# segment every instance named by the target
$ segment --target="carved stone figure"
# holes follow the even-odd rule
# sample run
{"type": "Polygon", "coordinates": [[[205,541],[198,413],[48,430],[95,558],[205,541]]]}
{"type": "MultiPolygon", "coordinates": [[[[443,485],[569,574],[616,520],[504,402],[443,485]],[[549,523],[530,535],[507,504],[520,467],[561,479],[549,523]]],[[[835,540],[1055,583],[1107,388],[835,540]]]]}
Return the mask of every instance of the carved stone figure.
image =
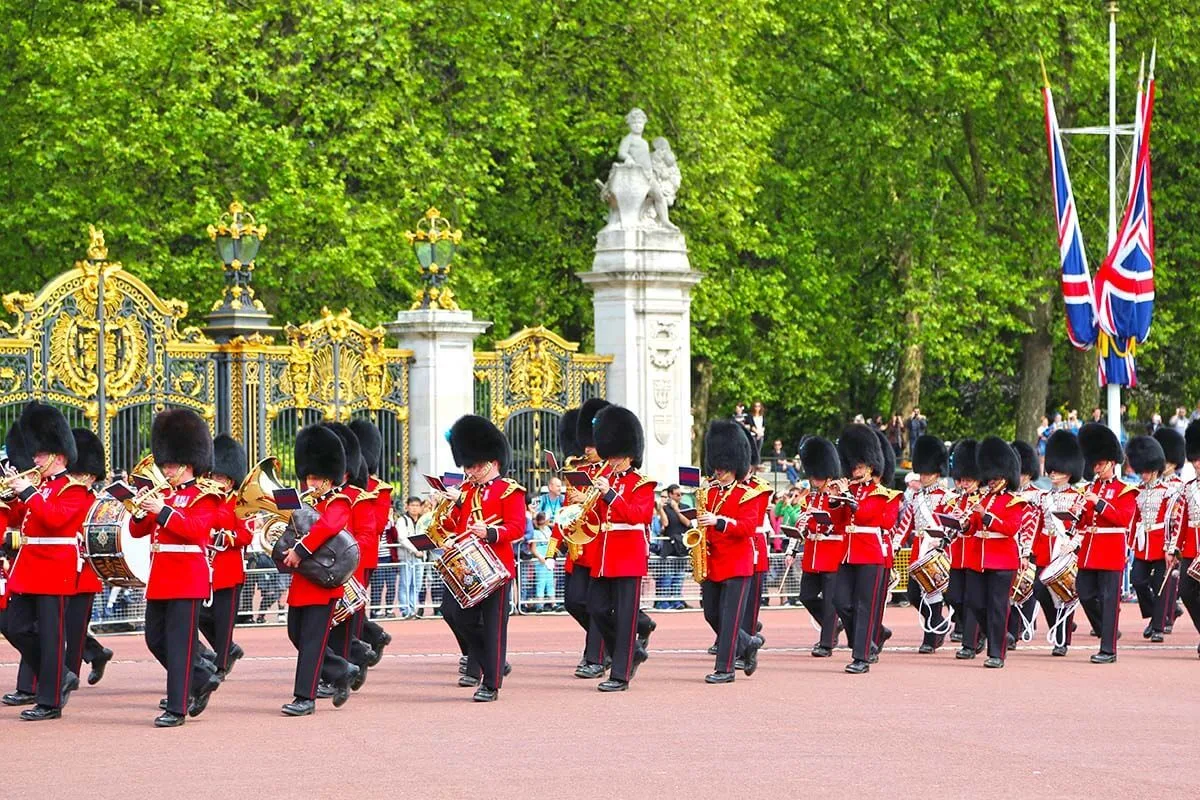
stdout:
{"type": "Polygon", "coordinates": [[[640,108],[634,108],[625,117],[630,131],[622,140],[618,149],[618,161],[613,164],[606,183],[597,182],[601,190],[601,196],[610,209],[607,228],[660,228],[671,231],[679,230],[669,219],[668,207],[672,205],[681,182],[681,176],[673,153],[666,139],[661,137],[654,139],[654,153],[642,135],[648,118],[640,108]]]}

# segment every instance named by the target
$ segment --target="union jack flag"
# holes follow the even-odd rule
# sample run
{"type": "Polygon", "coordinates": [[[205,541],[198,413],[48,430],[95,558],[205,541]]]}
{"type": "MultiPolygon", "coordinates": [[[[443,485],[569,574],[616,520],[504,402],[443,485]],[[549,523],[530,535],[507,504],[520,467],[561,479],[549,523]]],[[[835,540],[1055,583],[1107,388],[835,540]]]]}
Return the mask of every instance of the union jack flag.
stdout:
{"type": "Polygon", "coordinates": [[[1100,329],[1100,378],[1103,383],[1137,386],[1134,360],[1135,342],[1144,342],[1150,332],[1154,301],[1154,231],[1151,198],[1150,130],[1155,90],[1152,56],[1149,84],[1145,93],[1139,80],[1136,109],[1134,145],[1129,194],[1113,246],[1097,273],[1095,284],[1096,307],[1100,329]]]}
{"type": "Polygon", "coordinates": [[[1097,341],[1098,329],[1095,299],[1066,160],[1050,87],[1046,85],[1044,91],[1045,114],[1061,267],[1061,283],[1066,312],[1068,338],[1077,349],[1088,349],[1097,341]]]}

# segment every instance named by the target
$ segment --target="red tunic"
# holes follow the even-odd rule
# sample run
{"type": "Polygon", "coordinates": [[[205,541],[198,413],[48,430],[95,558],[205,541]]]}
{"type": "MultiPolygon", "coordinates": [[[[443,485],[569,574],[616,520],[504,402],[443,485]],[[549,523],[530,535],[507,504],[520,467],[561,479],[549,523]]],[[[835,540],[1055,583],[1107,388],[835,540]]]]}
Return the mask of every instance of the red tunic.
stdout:
{"type": "MultiPolygon", "coordinates": [[[[381,482],[375,476],[371,476],[368,481],[367,491],[375,494],[374,533],[370,540],[366,542],[361,554],[360,571],[377,569],[379,561],[379,553],[380,541],[390,520],[392,487],[388,484],[381,482]]],[[[360,548],[365,543],[360,542],[360,548]]]]}
{"type": "Polygon", "coordinates": [[[966,569],[968,563],[977,557],[973,551],[976,546],[976,541],[973,535],[978,526],[978,516],[968,514],[969,509],[973,506],[979,495],[975,493],[968,494],[960,494],[946,507],[943,513],[950,513],[958,517],[962,523],[963,529],[949,544],[948,549],[952,569],[966,569]]]}
{"type": "Polygon", "coordinates": [[[901,494],[873,483],[860,483],[851,485],[851,491],[858,502],[857,508],[851,512],[851,521],[845,528],[848,538],[844,563],[853,564],[877,564],[886,567],[890,553],[890,537],[898,517],[901,494]]]}
{"type": "Polygon", "coordinates": [[[360,560],[353,577],[364,583],[365,572],[364,559],[368,551],[378,552],[377,509],[375,493],[354,486],[346,485],[339,490],[351,500],[351,515],[348,529],[359,545],[360,560]]]}
{"type": "Polygon", "coordinates": [[[21,547],[13,564],[8,589],[17,594],[72,595],[76,590],[79,553],[76,538],[95,498],[89,490],[62,472],[35,488],[30,487],[22,496],[25,510],[21,524],[21,547]]]}
{"type": "Polygon", "coordinates": [[[138,538],[152,535],[150,576],[145,594],[147,600],[208,599],[211,589],[211,575],[206,551],[222,500],[221,496],[206,488],[201,488],[194,480],[166,492],[163,510],[155,517],[134,518],[130,524],[130,534],[138,538]]]}
{"type": "Polygon", "coordinates": [[[513,544],[523,538],[526,526],[526,516],[525,489],[514,481],[497,477],[481,485],[471,482],[465,483],[457,502],[448,515],[445,530],[459,536],[465,535],[466,528],[474,521],[483,521],[487,526],[487,541],[511,577],[516,576],[516,570],[513,544]]]}
{"type": "Polygon", "coordinates": [[[1027,542],[1032,543],[1033,528],[1023,524],[1028,519],[1034,519],[1032,512],[1037,512],[1022,497],[1005,490],[998,492],[988,492],[980,502],[982,509],[972,512],[973,524],[972,542],[968,542],[966,553],[966,568],[979,572],[986,570],[1016,570],[1020,567],[1021,549],[1020,539],[1024,526],[1027,530],[1027,542]]]}
{"type": "Polygon", "coordinates": [[[1179,510],[1176,544],[1176,548],[1181,558],[1195,558],[1200,552],[1200,479],[1195,478],[1183,484],[1176,502],[1179,510]]]}
{"type": "Polygon", "coordinates": [[[717,518],[715,526],[705,530],[708,555],[708,580],[718,582],[737,577],[747,577],[753,574],[755,561],[754,536],[762,517],[757,514],[757,491],[737,483],[732,483],[727,487],[714,486],[708,489],[704,510],[713,513],[717,518]]]}
{"type": "MultiPolygon", "coordinates": [[[[321,517],[312,526],[307,535],[296,544],[297,554],[303,558],[309,556],[350,524],[351,514],[350,500],[338,491],[332,490],[317,500],[313,507],[321,517]]],[[[289,606],[301,606],[324,605],[343,594],[343,586],[323,587],[297,572],[292,575],[287,602],[289,606]]]]}
{"type": "MultiPolygon", "coordinates": [[[[601,502],[597,502],[592,508],[584,524],[584,529],[595,537],[588,543],[583,546],[581,552],[574,562],[580,565],[589,568],[594,576],[600,560],[600,532],[604,519],[601,509],[601,502]]],[[[599,477],[611,477],[611,470],[607,467],[607,462],[597,461],[579,465],[579,469],[588,473],[593,480],[599,477]]]]}
{"type": "Polygon", "coordinates": [[[745,483],[750,492],[754,492],[753,496],[748,497],[747,502],[755,503],[758,522],[753,535],[754,555],[754,573],[767,573],[770,566],[768,543],[768,533],[772,531],[768,510],[772,496],[769,484],[756,475],[751,475],[745,483]]]}
{"type": "Polygon", "coordinates": [[[808,494],[808,504],[805,511],[824,511],[831,516],[831,525],[819,524],[809,516],[804,526],[803,531],[805,537],[801,563],[801,567],[804,572],[824,573],[836,572],[846,556],[846,528],[850,523],[852,517],[850,507],[846,504],[833,509],[829,505],[829,495],[823,491],[808,494]]]}
{"type": "Polygon", "coordinates": [[[610,475],[610,490],[594,507],[601,521],[600,533],[595,542],[597,555],[592,574],[604,578],[639,577],[647,575],[649,548],[649,526],[655,510],[654,496],[655,482],[632,469],[623,473],[610,475]]]}
{"type": "Polygon", "coordinates": [[[1077,530],[1083,534],[1078,563],[1081,569],[1124,571],[1126,563],[1127,540],[1136,515],[1138,492],[1137,488],[1116,478],[1105,481],[1097,478],[1090,484],[1088,491],[1101,497],[1101,503],[1087,502],[1077,530]]]}
{"type": "Polygon", "coordinates": [[[1135,560],[1154,561],[1163,559],[1167,524],[1170,507],[1171,484],[1166,478],[1161,478],[1142,486],[1138,496],[1136,521],[1134,527],[1133,548],[1135,560]]]}
{"type": "Polygon", "coordinates": [[[1040,518],[1033,541],[1031,553],[1032,563],[1039,567],[1047,567],[1054,558],[1060,546],[1060,538],[1071,535],[1076,525],[1066,522],[1053,515],[1055,511],[1075,511],[1082,508],[1082,494],[1078,491],[1067,486],[1059,490],[1038,491],[1037,500],[1040,512],[1040,518]]]}
{"type": "Polygon", "coordinates": [[[235,512],[236,496],[231,495],[220,504],[214,517],[212,539],[212,587],[214,591],[234,587],[242,584],[245,578],[243,549],[251,543],[252,535],[244,520],[238,518],[235,512]]]}
{"type": "Polygon", "coordinates": [[[939,484],[935,484],[930,487],[919,489],[901,511],[894,535],[899,541],[901,547],[911,546],[910,557],[910,564],[915,563],[930,550],[940,544],[940,538],[927,535],[927,531],[941,529],[933,514],[944,513],[946,501],[953,498],[953,494],[939,484]]]}

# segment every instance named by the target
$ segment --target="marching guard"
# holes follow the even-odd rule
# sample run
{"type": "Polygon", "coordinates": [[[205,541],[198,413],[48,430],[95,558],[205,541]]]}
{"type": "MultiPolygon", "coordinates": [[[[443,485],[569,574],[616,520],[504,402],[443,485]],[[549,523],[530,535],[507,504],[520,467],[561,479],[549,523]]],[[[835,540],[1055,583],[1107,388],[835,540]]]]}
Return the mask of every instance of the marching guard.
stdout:
{"type": "Polygon", "coordinates": [[[1181,527],[1186,516],[1184,497],[1184,482],[1178,471],[1187,463],[1185,436],[1173,428],[1164,426],[1152,434],[1164,451],[1165,467],[1161,479],[1166,487],[1168,508],[1165,517],[1166,527],[1164,531],[1164,554],[1166,582],[1162,592],[1165,611],[1163,633],[1172,634],[1174,621],[1184,612],[1179,602],[1179,588],[1181,577],[1177,556],[1166,548],[1166,543],[1179,540],[1181,527]]]}
{"type": "Polygon", "coordinates": [[[738,480],[750,471],[751,451],[741,425],[727,419],[711,422],[705,440],[706,471],[714,475],[713,484],[706,488],[704,508],[697,508],[696,525],[702,535],[696,546],[706,548],[707,573],[700,586],[704,617],[717,636],[717,651],[714,671],[705,677],[706,684],[733,683],[735,661],[741,659],[746,675],[751,675],[757,669],[757,653],[763,638],[746,633],[742,626],[746,603],[758,601],[750,593],[754,571],[756,550],[754,535],[761,522],[761,489],[748,487],[738,480]]]}
{"type": "MultiPolygon", "coordinates": [[[[1018,456],[1020,464],[1020,485],[1012,490],[1029,505],[1031,512],[1024,522],[1033,529],[1030,539],[1035,544],[1042,535],[1045,523],[1043,509],[1045,492],[1034,484],[1041,476],[1041,468],[1037,453],[1031,445],[1022,440],[1014,440],[1010,445],[1018,456]]],[[[1009,613],[1008,636],[1008,650],[1016,649],[1021,641],[1030,641],[1034,630],[1038,600],[1035,592],[1030,592],[1029,597],[1019,604],[1013,603],[1013,613],[1009,613]]],[[[1036,583],[1038,573],[1036,560],[1031,549],[1029,555],[1029,564],[1034,566],[1034,580],[1036,583]]]]}
{"type": "Polygon", "coordinates": [[[1085,471],[1095,474],[1085,493],[1085,503],[1077,530],[1078,570],[1076,584],[1080,603],[1093,629],[1101,638],[1099,652],[1091,656],[1091,663],[1115,663],[1121,593],[1121,583],[1126,564],[1127,540],[1137,512],[1138,489],[1120,480],[1119,469],[1123,461],[1123,453],[1117,436],[1107,427],[1099,423],[1086,423],[1079,431],[1078,437],[1085,461],[1085,471]]]}
{"type": "MultiPolygon", "coordinates": [[[[77,561],[78,571],[75,592],[67,601],[66,620],[66,662],[68,671],[79,674],[84,660],[92,666],[87,681],[93,686],[102,679],[108,663],[113,657],[112,650],[101,645],[87,630],[96,594],[104,590],[103,584],[91,564],[84,556],[82,535],[77,538],[77,545],[80,549],[77,561]]],[[[96,484],[106,476],[104,448],[98,437],[91,430],[76,428],[71,430],[76,444],[77,458],[68,467],[69,477],[94,492],[96,484]]]]}
{"type": "Polygon", "coordinates": [[[630,410],[610,404],[599,411],[594,422],[594,442],[597,455],[607,462],[607,468],[592,481],[600,496],[593,510],[600,521],[596,545],[597,558],[588,598],[589,612],[601,631],[612,660],[609,678],[596,687],[603,692],[625,691],[638,668],[649,656],[639,638],[638,623],[641,583],[648,570],[649,544],[649,527],[654,511],[654,482],[637,471],[645,447],[642,424],[630,410]]]}
{"type": "Polygon", "coordinates": [[[473,697],[476,702],[496,701],[506,669],[507,635],[510,590],[516,571],[513,544],[522,539],[525,529],[525,490],[517,483],[501,476],[502,470],[507,470],[512,460],[511,448],[504,434],[488,420],[480,416],[466,415],[455,422],[450,431],[449,442],[455,462],[466,472],[467,482],[457,495],[445,529],[455,535],[475,537],[489,546],[507,572],[508,579],[476,605],[456,610],[455,616],[467,638],[470,661],[479,665],[482,672],[481,682],[473,697]]]}
{"type": "MultiPolygon", "coordinates": [[[[380,542],[391,518],[393,487],[380,479],[383,445],[382,434],[373,422],[362,418],[351,420],[348,426],[358,439],[362,458],[367,470],[366,491],[375,497],[375,523],[373,536],[367,537],[365,543],[366,549],[362,552],[359,570],[361,583],[370,593],[373,574],[378,569],[380,542]]],[[[372,649],[373,655],[367,665],[374,667],[382,659],[384,648],[392,642],[392,636],[377,623],[367,617],[369,604],[355,614],[352,634],[372,649]]]]}
{"type": "MultiPolygon", "coordinates": [[[[770,567],[769,536],[773,531],[768,511],[773,493],[769,484],[757,474],[754,455],[758,445],[749,429],[739,425],[747,440],[751,458],[741,482],[745,487],[751,500],[754,504],[758,522],[753,535],[754,553],[754,569],[750,579],[748,598],[742,617],[741,626],[746,635],[759,637],[761,647],[765,639],[761,635],[762,625],[758,615],[763,604],[763,589],[770,567]]],[[[738,659],[735,665],[738,669],[746,669],[745,659],[738,659]]]]}
{"type": "Polygon", "coordinates": [[[34,402],[25,407],[17,426],[22,451],[32,457],[34,469],[7,477],[6,482],[22,505],[21,542],[8,583],[9,598],[5,616],[5,634],[32,672],[36,705],[21,712],[21,720],[38,721],[59,718],[72,690],[78,687],[78,676],[66,669],[66,614],[69,597],[75,594],[79,571],[76,538],[93,500],[85,484],[70,477],[66,468],[78,458],[75,439],[63,414],[51,406],[34,402]]]}
{"type": "Polygon", "coordinates": [[[800,536],[789,543],[785,564],[789,569],[793,566],[797,544],[802,543],[799,595],[801,603],[811,616],[819,632],[819,639],[810,652],[813,657],[830,657],[836,644],[838,616],[835,604],[837,576],[846,551],[846,527],[850,523],[851,513],[848,505],[830,506],[831,486],[843,473],[837,449],[828,439],[812,435],[806,439],[800,453],[801,464],[810,486],[806,507],[797,521],[800,536]]]}
{"type": "Polygon", "coordinates": [[[968,510],[977,498],[980,486],[978,459],[978,441],[969,438],[958,441],[951,450],[949,465],[955,491],[949,513],[959,519],[963,529],[948,536],[947,550],[950,558],[950,573],[945,599],[952,609],[954,624],[950,640],[959,642],[963,645],[956,653],[956,658],[972,658],[980,649],[980,631],[978,623],[966,602],[966,587],[968,570],[966,566],[966,540],[972,534],[968,510]]]}
{"type": "MultiPolygon", "coordinates": [[[[1200,552],[1200,421],[1191,421],[1185,432],[1186,457],[1195,470],[1197,476],[1184,483],[1178,500],[1182,508],[1182,514],[1174,541],[1170,543],[1169,556],[1177,560],[1179,572],[1179,596],[1196,629],[1200,634],[1200,581],[1193,573],[1192,567],[1200,552]]],[[[1196,650],[1200,656],[1200,644],[1196,650]]]]}
{"type": "Polygon", "coordinates": [[[1158,440],[1150,436],[1134,436],[1126,445],[1126,457],[1130,466],[1140,477],[1142,482],[1137,501],[1137,513],[1134,527],[1133,558],[1130,579],[1136,594],[1141,615],[1147,623],[1142,636],[1156,643],[1164,642],[1164,631],[1169,613],[1173,614],[1174,608],[1167,609],[1167,575],[1165,550],[1167,529],[1171,522],[1168,514],[1179,507],[1170,502],[1173,486],[1163,478],[1166,463],[1164,451],[1158,440]]]}
{"type": "Polygon", "coordinates": [[[1051,489],[1041,495],[1042,523],[1035,536],[1030,558],[1037,568],[1034,586],[1034,597],[1041,607],[1051,633],[1052,655],[1060,658],[1067,655],[1075,626],[1073,607],[1070,611],[1058,603],[1042,579],[1044,570],[1064,558],[1074,559],[1071,542],[1076,534],[1079,513],[1084,505],[1083,492],[1075,487],[1082,477],[1084,462],[1083,454],[1076,435],[1062,429],[1053,433],[1047,441],[1044,461],[1045,471],[1051,482],[1051,489]]]}
{"type": "Polygon", "coordinates": [[[145,639],[149,650],[167,671],[167,700],[165,710],[154,720],[155,727],[176,727],[182,725],[188,716],[201,714],[220,681],[196,655],[199,608],[211,593],[211,577],[206,551],[222,500],[214,484],[196,478],[212,470],[213,443],[206,423],[190,409],[172,409],[156,414],[151,431],[151,451],[156,465],[168,482],[166,486],[141,491],[135,499],[141,514],[135,513],[129,528],[134,537],[152,536],[150,577],[146,588],[145,639]]]}
{"type": "MultiPolygon", "coordinates": [[[[902,507],[895,535],[900,541],[900,546],[911,546],[909,564],[910,568],[934,551],[942,549],[944,542],[940,525],[933,514],[943,512],[947,501],[953,496],[941,482],[947,471],[948,455],[945,445],[939,437],[924,434],[917,438],[913,446],[912,468],[919,476],[919,486],[907,504],[902,507]]],[[[948,627],[943,615],[944,598],[941,593],[930,596],[925,595],[920,584],[910,577],[906,593],[909,603],[918,610],[922,623],[923,639],[918,651],[922,654],[934,653],[943,644],[948,627]]]]}
{"type": "Polygon", "coordinates": [[[244,548],[250,544],[252,536],[245,522],[235,514],[237,492],[247,473],[247,456],[242,444],[225,433],[213,439],[213,465],[209,476],[220,488],[224,495],[215,515],[208,549],[211,560],[212,578],[212,600],[200,608],[199,629],[213,649],[216,673],[222,680],[245,653],[233,640],[238,600],[245,579],[244,562],[244,548]]]}

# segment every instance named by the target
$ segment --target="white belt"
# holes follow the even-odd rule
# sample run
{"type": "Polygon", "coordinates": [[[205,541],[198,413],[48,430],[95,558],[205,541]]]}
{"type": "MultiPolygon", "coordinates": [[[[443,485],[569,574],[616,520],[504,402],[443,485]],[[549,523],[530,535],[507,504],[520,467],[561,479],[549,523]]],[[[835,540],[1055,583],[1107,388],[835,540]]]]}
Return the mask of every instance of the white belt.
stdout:
{"type": "Polygon", "coordinates": [[[977,538],[988,540],[1004,539],[1011,538],[1007,535],[1002,533],[991,531],[980,531],[973,534],[977,538]]]}
{"type": "Polygon", "coordinates": [[[20,541],[23,545],[27,544],[38,545],[67,545],[76,546],[76,537],[67,538],[63,537],[22,537],[20,541]]]}
{"type": "Polygon", "coordinates": [[[1159,523],[1145,528],[1147,533],[1151,533],[1159,531],[1164,530],[1166,526],[1165,523],[1159,523]]]}
{"type": "Polygon", "coordinates": [[[162,544],[156,543],[151,546],[152,552],[171,553],[189,553],[204,554],[204,549],[197,545],[162,544]]]}
{"type": "Polygon", "coordinates": [[[847,526],[846,531],[851,534],[866,534],[880,536],[883,530],[881,527],[859,526],[855,526],[847,526]]]}
{"type": "Polygon", "coordinates": [[[1096,528],[1089,532],[1099,534],[1121,534],[1123,535],[1127,533],[1127,529],[1119,527],[1106,527],[1102,528],[1096,528]]]}
{"type": "Polygon", "coordinates": [[[818,542],[827,541],[843,541],[844,537],[841,535],[836,535],[832,534],[828,535],[823,535],[817,534],[810,537],[812,541],[818,542]]]}
{"type": "Polygon", "coordinates": [[[614,531],[633,531],[644,532],[647,527],[643,524],[615,523],[607,523],[607,530],[614,531]]]}

